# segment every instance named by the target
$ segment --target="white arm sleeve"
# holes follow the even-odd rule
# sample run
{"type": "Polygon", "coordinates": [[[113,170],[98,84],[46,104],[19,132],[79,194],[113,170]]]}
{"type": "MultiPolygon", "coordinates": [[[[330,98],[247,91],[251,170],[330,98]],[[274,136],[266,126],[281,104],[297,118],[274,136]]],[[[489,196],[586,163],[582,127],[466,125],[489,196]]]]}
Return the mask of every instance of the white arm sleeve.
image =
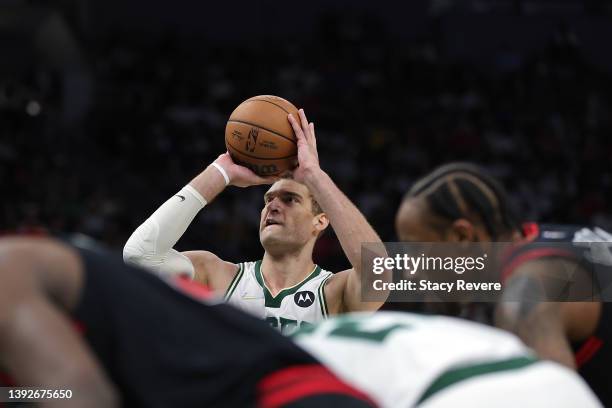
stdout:
{"type": "Polygon", "coordinates": [[[195,271],[192,263],[188,258],[172,248],[184,233],[199,211],[206,205],[206,201],[199,192],[189,185],[187,185],[155,211],[146,221],[137,228],[128,240],[123,251],[123,258],[126,263],[133,264],[149,269],[161,276],[181,274],[187,275],[193,278],[195,271]]]}

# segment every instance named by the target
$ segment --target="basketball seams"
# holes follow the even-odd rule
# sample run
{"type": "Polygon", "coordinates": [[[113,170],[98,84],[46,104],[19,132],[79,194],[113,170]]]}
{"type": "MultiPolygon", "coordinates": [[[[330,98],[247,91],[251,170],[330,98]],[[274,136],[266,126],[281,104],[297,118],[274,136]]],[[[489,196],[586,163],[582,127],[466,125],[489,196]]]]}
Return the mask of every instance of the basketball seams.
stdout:
{"type": "Polygon", "coordinates": [[[257,99],[253,98],[246,101],[244,103],[256,101],[261,101],[269,103],[278,107],[288,114],[290,113],[292,112],[290,112],[280,105],[269,100],[265,99],[257,99]]]}
{"type": "Polygon", "coordinates": [[[233,150],[237,153],[244,156],[255,159],[260,160],[283,160],[298,156],[296,154],[282,157],[266,158],[265,158],[249,155],[238,149],[228,142],[226,142],[227,147],[228,147],[233,150]]]}
{"type": "Polygon", "coordinates": [[[258,128],[264,130],[280,137],[289,141],[290,141],[296,145],[298,143],[294,140],[285,136],[282,134],[269,129],[247,121],[232,119],[230,118],[227,123],[232,122],[239,123],[258,128]]]}

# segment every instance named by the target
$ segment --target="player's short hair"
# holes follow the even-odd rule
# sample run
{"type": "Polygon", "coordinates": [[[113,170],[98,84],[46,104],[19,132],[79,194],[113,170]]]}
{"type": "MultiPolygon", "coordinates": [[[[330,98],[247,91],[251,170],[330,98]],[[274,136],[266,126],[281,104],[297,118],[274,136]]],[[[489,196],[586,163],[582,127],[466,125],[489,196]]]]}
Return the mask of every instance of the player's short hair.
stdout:
{"type": "Polygon", "coordinates": [[[312,209],[313,215],[317,215],[323,213],[323,211],[319,204],[314,198],[311,194],[312,209]]]}
{"type": "Polygon", "coordinates": [[[424,197],[431,211],[436,215],[452,221],[474,214],[480,218],[494,241],[502,234],[521,229],[519,220],[511,206],[508,195],[502,185],[495,179],[486,173],[481,167],[474,164],[457,162],[440,166],[418,181],[406,194],[405,199],[416,197],[424,197]]]}

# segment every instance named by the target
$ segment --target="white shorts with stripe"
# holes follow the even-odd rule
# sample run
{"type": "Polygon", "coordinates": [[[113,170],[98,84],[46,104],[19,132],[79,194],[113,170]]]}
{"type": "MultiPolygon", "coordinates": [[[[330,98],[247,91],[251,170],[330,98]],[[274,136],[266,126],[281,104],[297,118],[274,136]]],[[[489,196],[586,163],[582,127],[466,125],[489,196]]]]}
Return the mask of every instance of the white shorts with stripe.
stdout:
{"type": "Polygon", "coordinates": [[[316,326],[299,330],[294,337],[297,343],[318,359],[343,380],[365,392],[382,407],[521,407],[600,407],[595,396],[578,375],[566,368],[554,363],[537,360],[531,351],[515,336],[502,330],[460,319],[438,316],[425,316],[406,313],[379,312],[374,314],[349,314],[329,319],[316,326]]]}

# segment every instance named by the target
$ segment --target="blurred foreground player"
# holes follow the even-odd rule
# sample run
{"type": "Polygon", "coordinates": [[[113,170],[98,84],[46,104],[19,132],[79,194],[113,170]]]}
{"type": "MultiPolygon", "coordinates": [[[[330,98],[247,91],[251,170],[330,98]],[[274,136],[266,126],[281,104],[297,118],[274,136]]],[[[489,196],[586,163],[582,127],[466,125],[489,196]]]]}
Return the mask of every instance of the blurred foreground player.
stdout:
{"type": "Polygon", "coordinates": [[[501,184],[486,174],[480,167],[467,163],[454,163],[439,167],[416,183],[406,196],[397,214],[396,223],[397,234],[401,241],[425,242],[516,242],[514,250],[503,260],[504,298],[523,301],[499,301],[495,314],[490,312],[491,323],[514,332],[541,357],[551,359],[578,370],[606,406],[612,406],[612,390],[607,372],[612,358],[612,303],[595,301],[583,302],[535,302],[545,276],[562,275],[567,269],[586,275],[593,271],[591,286],[595,289],[601,290],[612,286],[612,257],[609,250],[610,234],[597,228],[528,224],[522,225],[510,209],[508,197],[501,184]]]}
{"type": "Polygon", "coordinates": [[[397,312],[379,312],[373,315],[350,314],[328,320],[313,328],[300,330],[295,336],[296,342],[316,357],[343,380],[365,391],[381,406],[392,408],[399,407],[448,408],[452,407],[541,408],[582,408],[601,407],[591,390],[575,372],[557,363],[537,360],[529,349],[515,336],[505,331],[465,320],[441,316],[428,316],[397,312]]]}
{"type": "Polygon", "coordinates": [[[228,184],[243,187],[272,182],[233,162],[228,153],[222,155],[178,193],[167,201],[132,234],[124,248],[124,260],[153,270],[162,275],[185,273],[219,293],[224,294],[228,302],[261,318],[284,333],[289,333],[304,323],[309,324],[325,319],[328,315],[356,311],[377,310],[384,302],[361,302],[361,243],[381,243],[379,237],[358,209],[336,186],[329,175],[320,169],[313,123],[308,123],[305,113],[300,109],[300,118],[288,116],[298,140],[297,145],[299,166],[293,171],[293,178],[276,181],[264,196],[264,206],[261,212],[259,238],[265,251],[262,261],[235,263],[225,261],[209,251],[176,252],[173,247],[199,211],[225,189],[228,184]],[[353,268],[333,274],[315,265],[312,258],[313,248],[318,237],[330,222],[353,268]]]}
{"type": "Polygon", "coordinates": [[[0,245],[0,363],[15,385],[72,390],[73,398],[45,402],[45,406],[78,407],[174,407],[251,406],[272,407],[371,406],[366,397],[338,380],[309,355],[260,321],[226,305],[201,301],[203,287],[184,280],[176,280],[182,291],[195,295],[191,298],[149,273],[123,264],[120,260],[86,250],[77,250],[54,241],[42,239],[2,239],[0,245]]]}

